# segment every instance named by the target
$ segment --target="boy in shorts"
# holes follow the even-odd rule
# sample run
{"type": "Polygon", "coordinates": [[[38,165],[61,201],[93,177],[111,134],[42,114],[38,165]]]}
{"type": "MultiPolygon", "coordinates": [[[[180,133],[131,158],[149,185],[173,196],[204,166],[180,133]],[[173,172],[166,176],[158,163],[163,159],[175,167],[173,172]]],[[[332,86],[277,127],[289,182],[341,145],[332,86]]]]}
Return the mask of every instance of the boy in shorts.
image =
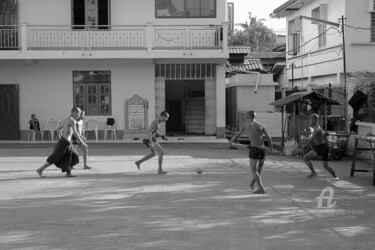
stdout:
{"type": "Polygon", "coordinates": [[[162,165],[164,153],[164,150],[156,140],[155,136],[160,136],[165,140],[167,139],[166,138],[158,133],[158,130],[162,123],[167,121],[169,117],[169,114],[165,111],[163,111],[158,118],[153,121],[150,126],[147,133],[147,138],[142,141],[150,148],[151,152],[151,153],[145,156],[141,159],[135,162],[136,165],[139,170],[142,163],[150,159],[156,155],[156,152],[158,155],[158,174],[167,174],[167,172],[162,169],[162,165]]]}

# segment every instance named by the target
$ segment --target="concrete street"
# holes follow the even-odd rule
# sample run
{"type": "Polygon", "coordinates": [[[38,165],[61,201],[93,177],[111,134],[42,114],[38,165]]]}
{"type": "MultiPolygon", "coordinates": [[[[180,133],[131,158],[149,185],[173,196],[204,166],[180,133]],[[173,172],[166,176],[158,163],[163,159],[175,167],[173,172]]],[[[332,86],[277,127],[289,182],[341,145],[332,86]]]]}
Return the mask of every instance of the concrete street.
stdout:
{"type": "Polygon", "coordinates": [[[360,161],[357,168],[370,169],[370,173],[355,173],[355,177],[350,177],[351,158],[344,158],[339,161],[329,161],[330,165],[342,180],[333,183],[319,160],[313,162],[319,177],[313,179],[304,178],[310,172],[302,160],[293,156],[269,155],[261,176],[266,190],[265,196],[252,194],[249,188],[250,174],[246,146],[242,145],[236,150],[228,150],[226,143],[174,143],[164,144],[166,154],[163,168],[170,173],[164,176],[157,175],[157,158],[144,163],[140,172],[133,162],[149,152],[143,144],[89,145],[89,163],[93,170],[82,170],[82,160],[73,172],[79,177],[67,178],[53,165],[44,172],[48,177],[42,180],[34,171],[43,164],[53,148],[54,144],[28,147],[23,145],[11,148],[0,147],[0,215],[1,219],[0,234],[0,249],[20,249],[24,250],[45,249],[244,249],[258,250],[267,249],[375,249],[375,188],[372,184],[372,162],[360,161]],[[332,200],[324,199],[320,208],[317,198],[326,187],[332,190],[332,200]],[[195,173],[197,166],[205,170],[201,176],[195,173]]]}

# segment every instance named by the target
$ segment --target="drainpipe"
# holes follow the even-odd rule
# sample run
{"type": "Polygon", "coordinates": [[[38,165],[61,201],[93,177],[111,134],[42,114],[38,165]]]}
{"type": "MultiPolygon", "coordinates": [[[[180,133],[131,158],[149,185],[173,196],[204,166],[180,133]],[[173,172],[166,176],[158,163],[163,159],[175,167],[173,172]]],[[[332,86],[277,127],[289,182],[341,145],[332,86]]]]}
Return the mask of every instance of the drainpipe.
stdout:
{"type": "Polygon", "coordinates": [[[236,70],[246,74],[257,74],[257,78],[255,87],[254,92],[255,93],[257,93],[260,77],[260,73],[259,72],[255,72],[243,70],[236,68],[233,66],[228,62],[225,64],[230,67],[235,68],[236,70]]]}

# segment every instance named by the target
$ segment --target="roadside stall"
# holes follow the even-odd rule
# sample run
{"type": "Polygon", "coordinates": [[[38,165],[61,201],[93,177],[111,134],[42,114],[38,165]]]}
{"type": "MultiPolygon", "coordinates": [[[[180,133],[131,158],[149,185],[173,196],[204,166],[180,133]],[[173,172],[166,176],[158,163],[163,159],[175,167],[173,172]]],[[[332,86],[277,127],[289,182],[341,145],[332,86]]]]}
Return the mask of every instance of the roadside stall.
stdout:
{"type": "MultiPolygon", "coordinates": [[[[282,145],[284,145],[284,132],[287,131],[287,140],[292,138],[300,143],[301,136],[304,130],[309,127],[309,116],[313,113],[317,113],[322,119],[319,120],[319,124],[327,131],[328,121],[330,117],[327,111],[328,106],[333,105],[342,105],[342,103],[330,98],[312,91],[305,91],[303,92],[297,92],[290,95],[284,98],[275,101],[269,104],[280,108],[280,110],[284,115],[284,109],[288,115],[287,114],[287,119],[282,118],[281,126],[282,132],[282,145]],[[288,122],[283,122],[285,120],[288,122]]],[[[338,158],[342,154],[336,154],[336,150],[342,150],[341,143],[339,148],[335,147],[338,146],[332,142],[330,145],[335,148],[335,154],[338,158]]],[[[331,136],[332,140],[334,138],[331,136]]]]}

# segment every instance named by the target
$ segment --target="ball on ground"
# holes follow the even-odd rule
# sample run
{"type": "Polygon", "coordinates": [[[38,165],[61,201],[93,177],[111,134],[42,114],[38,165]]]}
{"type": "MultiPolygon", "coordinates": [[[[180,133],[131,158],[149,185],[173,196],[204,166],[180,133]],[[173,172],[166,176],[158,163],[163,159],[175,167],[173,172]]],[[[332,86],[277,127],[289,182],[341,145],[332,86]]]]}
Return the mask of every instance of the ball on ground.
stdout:
{"type": "Polygon", "coordinates": [[[199,167],[196,168],[196,173],[198,174],[202,174],[203,172],[203,170],[199,167]]]}

